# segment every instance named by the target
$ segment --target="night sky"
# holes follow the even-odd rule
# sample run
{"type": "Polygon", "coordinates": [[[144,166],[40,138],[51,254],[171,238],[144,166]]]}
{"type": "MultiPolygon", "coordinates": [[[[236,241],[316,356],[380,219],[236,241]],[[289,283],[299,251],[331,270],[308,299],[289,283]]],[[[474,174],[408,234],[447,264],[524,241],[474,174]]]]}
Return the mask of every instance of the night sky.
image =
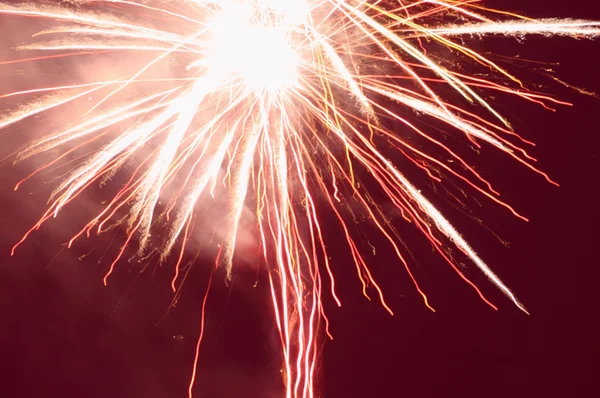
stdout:
{"type": "MultiPolygon", "coordinates": [[[[562,186],[558,188],[504,156],[488,151],[472,158],[508,202],[531,220],[526,224],[485,200],[472,211],[493,233],[449,205],[442,196],[431,196],[472,245],[529,309],[531,316],[523,314],[470,265],[467,272],[500,310],[491,309],[409,228],[402,229],[417,261],[412,266],[437,313],[428,311],[400,265],[383,251],[371,267],[396,315],[392,317],[375,301],[365,300],[347,250],[329,245],[343,306],[337,309],[326,294],[326,308],[335,340],[322,344],[318,397],[597,397],[593,381],[598,373],[597,283],[599,202],[600,140],[598,133],[599,99],[582,95],[533,71],[531,64],[515,63],[511,70],[574,105],[551,112],[528,102],[503,99],[494,105],[512,121],[515,130],[538,145],[531,150],[540,167],[562,186]]],[[[211,264],[210,255],[198,258],[176,307],[166,314],[173,297],[168,285],[173,272],[168,264],[139,273],[143,264],[122,262],[106,288],[101,282],[111,259],[102,256],[108,245],[121,246],[109,236],[82,241],[70,250],[62,250],[63,244],[105,193],[93,189],[70,215],[66,213],[37,232],[10,258],[10,248],[40,216],[52,184],[32,184],[14,193],[12,187],[32,169],[3,162],[0,169],[0,395],[12,393],[19,397],[120,397],[169,398],[186,396],[199,326],[200,308],[211,264]]],[[[250,253],[231,284],[225,285],[223,272],[218,271],[208,301],[206,328],[195,391],[197,398],[272,398],[281,397],[280,354],[267,285],[258,275],[250,253]]],[[[477,51],[561,64],[553,67],[558,78],[585,90],[600,92],[600,41],[530,38],[521,43],[509,38],[475,42],[477,51]]],[[[492,0],[485,5],[520,12],[532,17],[568,17],[600,20],[600,12],[592,0],[492,0]]],[[[0,133],[4,157],[19,140],[10,134],[26,135],[41,127],[34,122],[14,131],[0,133]]],[[[19,25],[0,20],[0,36],[19,25]]],[[[0,65],[0,80],[11,76],[11,66],[0,65]]],[[[333,235],[340,232],[332,227],[324,232],[333,235]]],[[[23,40],[11,31],[11,40],[23,40]]],[[[0,112],[11,104],[1,103],[0,112]]],[[[9,56],[3,49],[1,61],[9,56]]]]}

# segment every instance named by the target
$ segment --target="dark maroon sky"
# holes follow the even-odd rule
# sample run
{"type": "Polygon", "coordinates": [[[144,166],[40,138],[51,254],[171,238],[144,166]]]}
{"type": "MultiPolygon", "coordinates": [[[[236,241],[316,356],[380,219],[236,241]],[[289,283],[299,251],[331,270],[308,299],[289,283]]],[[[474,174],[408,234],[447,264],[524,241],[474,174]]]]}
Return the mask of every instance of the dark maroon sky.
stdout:
{"type": "MultiPolygon", "coordinates": [[[[525,224],[488,204],[474,212],[493,230],[511,243],[506,248],[474,222],[451,215],[470,242],[526,304],[532,316],[522,314],[473,271],[474,278],[501,309],[495,312],[481,302],[445,265],[427,252],[419,253],[417,271],[437,313],[427,311],[400,268],[384,260],[373,266],[397,315],[390,317],[377,303],[364,300],[354,272],[337,273],[344,307],[327,306],[335,341],[324,344],[320,384],[324,397],[577,397],[590,396],[597,363],[597,248],[599,147],[598,128],[600,100],[575,93],[557,84],[550,90],[576,106],[553,113],[515,100],[501,105],[516,129],[539,145],[532,153],[540,159],[539,165],[562,185],[558,189],[503,157],[491,155],[479,165],[490,175],[505,199],[532,220],[525,224]]],[[[158,324],[170,302],[169,267],[140,276],[124,265],[106,288],[101,283],[107,262],[97,263],[105,240],[94,240],[55,258],[65,238],[49,227],[34,235],[12,259],[8,251],[41,209],[43,194],[11,191],[19,175],[7,164],[0,169],[0,310],[0,394],[16,393],[21,397],[120,397],[169,398],[185,396],[198,329],[199,310],[207,275],[204,259],[199,262],[178,305],[164,322],[158,324]]],[[[252,272],[235,280],[232,288],[224,286],[220,277],[208,300],[207,333],[202,352],[197,398],[244,397],[278,397],[278,352],[265,285],[252,289],[252,272]]],[[[600,92],[599,64],[600,42],[559,39],[529,39],[520,45],[513,40],[493,41],[499,53],[532,59],[559,62],[558,76],[573,85],[600,92]]],[[[520,11],[535,17],[559,16],[600,20],[600,12],[589,1],[495,0],[486,3],[497,8],[520,11]]],[[[332,247],[338,268],[348,260],[347,255],[332,247]]],[[[0,66],[0,79],[7,75],[6,67],[0,66]]],[[[64,229],[73,221],[65,220],[64,229]]]]}

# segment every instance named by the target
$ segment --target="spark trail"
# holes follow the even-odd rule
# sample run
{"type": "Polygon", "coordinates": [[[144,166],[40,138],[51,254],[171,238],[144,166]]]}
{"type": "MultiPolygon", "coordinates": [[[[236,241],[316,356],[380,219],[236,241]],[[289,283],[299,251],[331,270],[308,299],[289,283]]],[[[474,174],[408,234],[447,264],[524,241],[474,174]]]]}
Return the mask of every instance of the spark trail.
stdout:
{"type": "Polygon", "coordinates": [[[197,222],[196,213],[218,199],[228,202],[227,232],[219,244],[217,263],[232,274],[237,240],[248,208],[257,220],[262,255],[269,277],[275,320],[281,337],[286,397],[313,397],[319,324],[326,319],[321,298],[326,288],[340,306],[331,269],[321,215],[326,210],[338,220],[340,235],[349,248],[366,297],[374,293],[391,314],[351,224],[358,213],[364,216],[390,245],[428,307],[433,309],[408,266],[398,229],[390,223],[366,185],[372,186],[413,224],[466,283],[489,305],[496,308],[467,277],[446,249],[452,244],[524,312],[525,308],[435,206],[419,190],[429,179],[459,183],[523,219],[510,205],[502,201],[493,185],[436,133],[421,127],[420,120],[428,119],[476,147],[489,145],[550,181],[522,147],[531,144],[513,132],[507,119],[486,100],[487,93],[515,96],[545,106],[563,103],[549,96],[529,91],[508,69],[463,44],[474,37],[535,35],[592,38],[600,35],[600,23],[580,20],[535,20],[481,6],[479,2],[448,0],[360,1],[354,0],[207,0],[156,1],[82,0],[81,2],[0,4],[0,16],[46,24],[29,42],[16,48],[29,56],[0,63],[4,67],[47,60],[70,59],[75,64],[86,56],[107,60],[103,67],[121,77],[44,86],[0,95],[0,100],[22,101],[23,106],[0,117],[0,128],[6,129],[35,116],[63,114],[69,121],[58,131],[45,131],[16,157],[18,162],[47,152],[59,155],[17,185],[76,156],[80,160],[53,190],[47,211],[13,249],[92,185],[106,183],[121,172],[129,177],[111,201],[99,206],[97,215],[70,241],[123,224],[128,238],[106,273],[105,283],[126,250],[135,240],[140,257],[158,245],[162,261],[174,262],[173,291],[181,289],[180,267],[197,222]],[[410,182],[401,168],[412,163],[424,177],[424,181],[410,182]],[[464,66],[485,71],[486,78],[462,73],[464,66]],[[155,239],[154,229],[168,229],[165,240],[155,239]],[[415,146],[406,136],[420,137],[427,145],[415,146]],[[404,156],[406,163],[392,162],[390,154],[404,156]],[[452,50],[452,60],[443,60],[448,50],[452,50]],[[114,62],[124,56],[125,65],[114,62]]]}

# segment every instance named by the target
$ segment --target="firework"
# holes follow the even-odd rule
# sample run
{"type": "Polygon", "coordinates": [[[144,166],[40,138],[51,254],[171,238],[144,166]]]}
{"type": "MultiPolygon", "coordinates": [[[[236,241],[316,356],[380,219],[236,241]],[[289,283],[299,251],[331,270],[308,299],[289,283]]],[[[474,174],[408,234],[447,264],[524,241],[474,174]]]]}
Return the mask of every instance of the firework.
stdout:
{"type": "Polygon", "coordinates": [[[391,246],[428,307],[433,310],[407,263],[399,232],[365,186],[375,186],[400,213],[405,221],[413,224],[465,282],[488,304],[495,308],[461,270],[447,247],[454,245],[524,312],[525,308],[435,206],[419,191],[424,182],[409,181],[399,165],[413,164],[426,179],[459,183],[525,219],[500,198],[493,186],[436,133],[422,128],[419,119],[429,119],[476,147],[492,146],[552,182],[544,173],[533,166],[533,159],[522,147],[530,143],[513,132],[507,119],[486,100],[487,91],[511,95],[542,105],[562,103],[549,96],[526,90],[520,80],[492,59],[467,47],[462,40],[484,36],[560,35],[586,39],[600,35],[600,23],[576,20],[535,20],[483,7],[476,2],[449,0],[361,1],[355,0],[211,0],[154,1],[84,0],[55,5],[40,2],[17,5],[0,4],[0,15],[47,21],[47,25],[28,43],[16,48],[36,55],[0,65],[65,58],[79,62],[83,57],[108,58],[104,70],[91,73],[110,77],[2,94],[1,99],[35,98],[0,118],[1,129],[35,116],[58,113],[69,116],[60,130],[44,132],[16,156],[18,161],[49,152],[56,156],[20,183],[45,170],[67,163],[71,169],[52,192],[48,209],[17,245],[49,219],[56,216],[91,185],[106,183],[118,173],[127,173],[128,180],[110,201],[98,206],[98,214],[68,242],[70,247],[79,237],[124,224],[128,238],[106,273],[105,284],[128,246],[136,241],[140,257],[158,249],[162,261],[174,262],[173,291],[182,288],[180,269],[189,239],[198,223],[197,212],[219,199],[227,201],[226,234],[220,237],[216,262],[232,274],[237,240],[249,209],[257,223],[262,255],[268,273],[276,324],[280,334],[285,367],[286,397],[313,397],[319,323],[326,320],[321,299],[323,289],[328,289],[339,306],[320,215],[325,207],[339,221],[339,234],[348,244],[365,296],[374,293],[391,314],[350,224],[359,215],[367,219],[391,246]],[[486,78],[460,72],[466,62],[485,71],[486,78]],[[426,145],[417,146],[405,137],[418,136],[426,145]],[[162,241],[153,232],[167,228],[168,233],[162,241]],[[115,63],[116,55],[126,57],[123,65],[115,63]],[[401,126],[405,132],[399,134],[389,126],[401,126]],[[407,162],[391,161],[401,155],[407,162]]]}

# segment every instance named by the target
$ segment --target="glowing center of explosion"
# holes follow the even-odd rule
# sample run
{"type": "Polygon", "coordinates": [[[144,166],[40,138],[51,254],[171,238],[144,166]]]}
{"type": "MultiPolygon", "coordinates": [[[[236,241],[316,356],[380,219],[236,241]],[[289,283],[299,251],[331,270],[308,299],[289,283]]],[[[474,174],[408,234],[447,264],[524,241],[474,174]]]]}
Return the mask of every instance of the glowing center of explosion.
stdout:
{"type": "Polygon", "coordinates": [[[201,62],[208,68],[211,74],[226,79],[242,78],[244,84],[256,91],[275,91],[296,85],[298,77],[299,56],[295,50],[292,35],[304,21],[306,13],[296,5],[305,3],[294,1],[285,1],[269,4],[273,1],[260,1],[248,3],[241,3],[234,1],[224,1],[219,4],[220,9],[209,24],[207,24],[210,38],[206,56],[201,62]]]}

